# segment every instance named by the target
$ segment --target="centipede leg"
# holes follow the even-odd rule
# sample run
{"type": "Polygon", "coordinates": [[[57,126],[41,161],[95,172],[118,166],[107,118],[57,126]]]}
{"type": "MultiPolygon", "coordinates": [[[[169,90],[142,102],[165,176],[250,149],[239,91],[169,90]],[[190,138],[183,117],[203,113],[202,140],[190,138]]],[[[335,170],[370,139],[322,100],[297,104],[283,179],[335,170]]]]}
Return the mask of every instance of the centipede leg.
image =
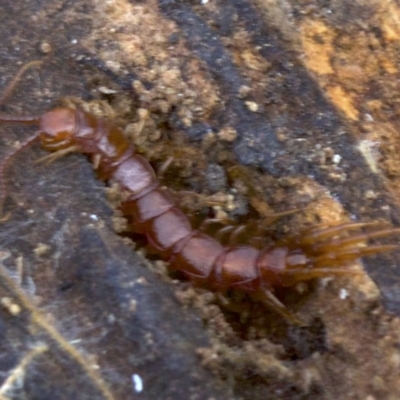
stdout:
{"type": "Polygon", "coordinates": [[[399,247],[395,245],[375,245],[377,246],[355,247],[342,250],[335,253],[328,253],[316,258],[312,262],[312,267],[305,269],[301,269],[287,270],[281,274],[286,286],[289,286],[301,281],[305,281],[319,278],[356,275],[361,273],[361,271],[342,267],[334,267],[337,265],[343,266],[344,265],[349,264],[364,256],[373,255],[380,253],[384,253],[392,251],[399,247]]]}
{"type": "Polygon", "coordinates": [[[393,251],[399,247],[396,245],[374,245],[376,246],[356,247],[346,248],[336,252],[334,251],[326,253],[320,256],[315,258],[312,263],[314,269],[324,266],[330,265],[331,270],[335,270],[335,265],[341,265],[350,263],[356,260],[365,256],[371,255],[375,255],[379,253],[383,253],[393,251]]]}
{"type": "Polygon", "coordinates": [[[262,303],[270,309],[278,313],[284,317],[284,318],[292,323],[301,326],[307,325],[288,310],[285,306],[270,290],[263,288],[252,294],[253,299],[262,303]]]}
{"type": "Polygon", "coordinates": [[[205,232],[213,225],[221,224],[222,222],[222,220],[218,218],[205,218],[200,224],[198,228],[200,231],[205,232]]]}
{"type": "Polygon", "coordinates": [[[222,228],[218,229],[216,233],[215,234],[216,239],[221,242],[227,242],[226,237],[231,237],[232,234],[235,229],[236,228],[232,225],[229,225],[222,228]]]}
{"type": "Polygon", "coordinates": [[[228,311],[232,312],[233,313],[239,314],[244,311],[243,310],[243,306],[241,304],[235,303],[233,302],[222,293],[220,292],[216,292],[216,298],[220,306],[228,311]]]}
{"type": "Polygon", "coordinates": [[[315,268],[307,270],[296,270],[288,272],[284,277],[285,281],[289,286],[297,282],[311,280],[317,278],[322,278],[344,276],[349,276],[360,275],[361,271],[353,269],[339,268],[315,268]]]}
{"type": "Polygon", "coordinates": [[[265,225],[269,225],[270,223],[287,216],[293,215],[303,211],[307,209],[307,205],[306,207],[301,207],[288,210],[279,212],[267,213],[262,213],[263,219],[263,221],[268,223],[265,225]]]}
{"type": "Polygon", "coordinates": [[[231,245],[233,245],[238,235],[243,231],[244,227],[242,224],[236,227],[232,225],[224,225],[224,220],[217,218],[209,218],[202,221],[198,229],[203,232],[210,233],[214,234],[216,239],[221,242],[227,242],[231,245]],[[212,230],[214,224],[216,227],[214,230],[212,230]],[[218,228],[221,224],[223,226],[218,228]]]}
{"type": "Polygon", "coordinates": [[[174,160],[174,157],[170,156],[171,157],[168,157],[156,171],[158,179],[160,179],[161,180],[163,176],[170,167],[172,164],[174,160]]]}
{"type": "Polygon", "coordinates": [[[360,229],[368,227],[377,226],[381,225],[381,223],[373,222],[366,223],[350,223],[346,224],[327,227],[323,225],[319,225],[315,227],[310,228],[304,231],[300,240],[300,243],[304,245],[310,244],[314,244],[316,242],[326,240],[342,234],[354,229],[360,229]]]}
{"type": "Polygon", "coordinates": [[[327,254],[330,252],[335,252],[335,249],[348,249],[357,248],[356,246],[366,242],[369,240],[374,239],[390,236],[391,235],[400,233],[400,228],[392,228],[374,232],[366,233],[359,234],[348,238],[337,238],[322,244],[315,246],[315,250],[321,253],[327,254]]]}
{"type": "Polygon", "coordinates": [[[49,165],[58,159],[65,156],[66,155],[77,151],[77,147],[75,146],[71,146],[64,149],[61,149],[47,155],[36,160],[35,163],[45,163],[45,165],[49,165]]]}

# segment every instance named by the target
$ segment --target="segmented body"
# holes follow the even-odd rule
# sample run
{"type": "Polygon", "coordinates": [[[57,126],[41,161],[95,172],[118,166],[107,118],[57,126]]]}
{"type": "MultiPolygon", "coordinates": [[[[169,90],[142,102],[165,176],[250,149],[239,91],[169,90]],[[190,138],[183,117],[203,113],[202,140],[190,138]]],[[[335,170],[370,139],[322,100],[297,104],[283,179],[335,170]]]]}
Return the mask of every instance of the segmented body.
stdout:
{"type": "Polygon", "coordinates": [[[181,271],[196,284],[203,285],[216,290],[225,290],[233,287],[247,291],[255,291],[261,286],[271,286],[282,283],[275,274],[271,273],[271,269],[283,269],[287,263],[288,249],[282,248],[259,250],[250,246],[225,247],[214,238],[201,232],[192,229],[189,219],[177,206],[167,189],[162,189],[153,169],[147,160],[137,153],[120,130],[89,114],[79,110],[65,108],[51,111],[42,117],[40,123],[40,138],[45,149],[54,151],[72,145],[80,152],[99,157],[98,172],[100,178],[114,181],[131,194],[121,205],[122,211],[134,226],[135,231],[139,231],[145,234],[151,247],[169,262],[169,269],[181,271]],[[75,133],[68,141],[60,128],[75,133]]]}
{"type": "MultiPolygon", "coordinates": [[[[365,245],[366,240],[400,233],[400,229],[388,228],[367,233],[349,234],[343,238],[350,230],[358,229],[375,224],[365,223],[350,223],[330,227],[320,226],[309,228],[297,236],[286,238],[274,246],[259,249],[249,245],[225,246],[211,236],[192,228],[189,218],[179,209],[168,190],[162,188],[151,165],[144,157],[136,153],[134,147],[118,128],[88,113],[70,108],[57,108],[37,117],[24,117],[0,115],[0,122],[35,124],[39,126],[38,131],[24,142],[22,147],[26,147],[38,137],[44,149],[55,152],[55,159],[64,154],[74,151],[95,157],[99,178],[117,183],[130,195],[121,205],[121,209],[136,231],[146,235],[150,246],[168,262],[170,270],[179,270],[196,285],[223,292],[229,289],[235,289],[251,293],[287,316],[284,306],[272,295],[273,287],[289,286],[301,281],[332,275],[346,275],[352,273],[346,266],[353,261],[363,256],[393,250],[397,245],[365,245]]],[[[8,154],[0,164],[0,178],[3,178],[5,168],[16,151],[8,154]]],[[[0,182],[2,186],[4,196],[4,184],[0,182]]]]}

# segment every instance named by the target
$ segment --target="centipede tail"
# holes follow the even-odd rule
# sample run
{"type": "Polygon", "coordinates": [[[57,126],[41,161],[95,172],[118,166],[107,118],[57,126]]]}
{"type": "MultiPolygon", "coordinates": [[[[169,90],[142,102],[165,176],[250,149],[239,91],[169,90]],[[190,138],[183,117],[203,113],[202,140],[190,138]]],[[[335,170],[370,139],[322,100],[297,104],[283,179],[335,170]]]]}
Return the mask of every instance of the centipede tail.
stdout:
{"type": "MultiPolygon", "coordinates": [[[[171,271],[180,271],[195,285],[219,292],[224,292],[231,289],[247,292],[290,319],[290,314],[273,294],[274,288],[291,286],[299,282],[327,276],[350,275],[355,272],[345,267],[359,258],[396,249],[395,245],[364,245],[369,240],[400,233],[400,228],[377,229],[369,233],[349,233],[376,225],[375,223],[351,223],[334,226],[317,226],[309,228],[297,236],[284,238],[274,246],[259,249],[250,245],[224,246],[214,237],[193,229],[188,217],[179,208],[168,190],[161,187],[154,170],[146,159],[135,152],[135,148],[118,128],[86,112],[69,108],[56,108],[38,117],[19,117],[0,115],[0,121],[6,123],[23,123],[36,124],[39,130],[31,137],[29,144],[38,137],[43,148],[54,153],[52,160],[71,151],[76,151],[97,159],[96,167],[99,178],[105,181],[118,183],[128,196],[119,207],[135,230],[146,236],[150,247],[168,262],[171,271]]],[[[0,179],[4,174],[4,169],[14,153],[10,153],[0,165],[0,179]]],[[[4,184],[0,186],[4,197],[4,184]]]]}

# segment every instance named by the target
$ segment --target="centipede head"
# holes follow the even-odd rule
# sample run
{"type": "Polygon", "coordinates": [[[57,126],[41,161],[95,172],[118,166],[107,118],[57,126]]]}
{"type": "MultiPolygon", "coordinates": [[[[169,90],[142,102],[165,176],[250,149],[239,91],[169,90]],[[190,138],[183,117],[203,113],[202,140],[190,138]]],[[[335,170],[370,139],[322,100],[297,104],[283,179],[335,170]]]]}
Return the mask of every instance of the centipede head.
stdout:
{"type": "Polygon", "coordinates": [[[66,108],[56,108],[44,114],[39,121],[39,137],[43,148],[49,151],[54,151],[64,149],[73,145],[77,130],[78,125],[77,120],[77,115],[76,110],[64,107],[66,108]]]}

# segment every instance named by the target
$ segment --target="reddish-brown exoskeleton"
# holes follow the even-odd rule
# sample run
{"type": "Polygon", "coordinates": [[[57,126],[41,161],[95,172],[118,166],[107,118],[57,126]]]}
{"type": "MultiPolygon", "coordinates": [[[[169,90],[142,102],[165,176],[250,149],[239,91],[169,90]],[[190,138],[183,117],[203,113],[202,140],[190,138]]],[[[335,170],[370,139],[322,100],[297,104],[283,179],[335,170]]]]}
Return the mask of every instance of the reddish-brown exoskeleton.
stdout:
{"type": "MultiPolygon", "coordinates": [[[[161,186],[152,167],[144,157],[136,153],[134,147],[118,128],[86,112],[70,108],[56,108],[38,117],[0,115],[0,122],[34,124],[38,126],[38,131],[22,143],[21,149],[38,138],[43,148],[56,154],[54,159],[69,152],[80,152],[98,159],[98,174],[101,179],[118,183],[130,195],[121,205],[122,212],[140,233],[147,237],[149,246],[168,262],[170,271],[179,270],[196,285],[205,287],[218,292],[234,289],[250,293],[257,299],[261,299],[277,311],[290,317],[284,306],[273,294],[273,288],[291,286],[299,282],[329,276],[349,275],[353,272],[345,267],[360,257],[393,250],[396,245],[364,245],[367,240],[400,233],[400,229],[391,228],[378,230],[369,233],[347,234],[352,230],[359,230],[375,223],[346,223],[335,226],[319,226],[308,228],[297,236],[285,238],[275,245],[261,250],[250,245],[224,246],[216,239],[200,231],[193,229],[188,218],[178,207],[169,192],[161,186]]],[[[17,151],[9,153],[0,164],[0,178],[3,178],[6,165],[17,151]]],[[[2,183],[2,201],[6,192],[2,183]]]]}

